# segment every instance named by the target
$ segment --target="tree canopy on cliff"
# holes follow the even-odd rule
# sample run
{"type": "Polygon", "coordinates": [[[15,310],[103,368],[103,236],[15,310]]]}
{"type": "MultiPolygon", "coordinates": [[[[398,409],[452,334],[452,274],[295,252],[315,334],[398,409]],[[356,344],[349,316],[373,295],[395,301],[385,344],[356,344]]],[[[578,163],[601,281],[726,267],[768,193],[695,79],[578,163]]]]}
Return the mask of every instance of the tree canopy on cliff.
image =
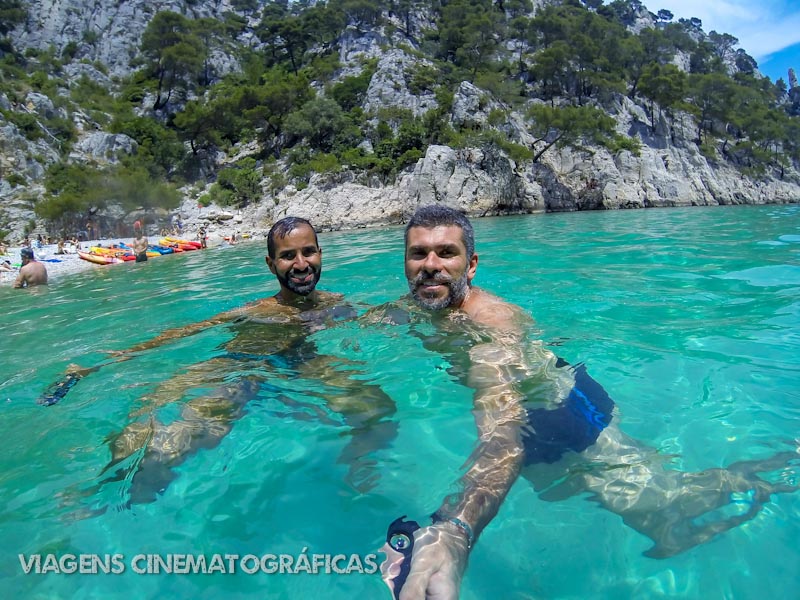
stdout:
{"type": "MultiPolygon", "coordinates": [[[[680,124],[693,121],[694,141],[703,152],[740,167],[747,176],[782,175],[799,160],[797,91],[757,75],[755,62],[728,33],[702,32],[702,22],[695,18],[678,20],[666,9],[651,14],[639,0],[565,0],[534,9],[530,0],[330,0],[326,2],[236,1],[222,19],[196,18],[170,11],[156,13],[145,30],[131,76],[120,82],[111,99],[87,83],[71,84],[73,105],[65,106],[57,87],[66,85],[61,68],[77,53],[79,42],[68,52],[7,52],[0,66],[0,87],[12,101],[33,90],[47,95],[66,110],[89,109],[105,127],[133,138],[139,146],[135,156],[123,159],[123,168],[177,185],[208,171],[211,158],[240,144],[255,143],[254,164],[237,162],[219,181],[216,199],[241,205],[254,199],[253,176],[272,178],[269,190],[290,182],[303,187],[313,172],[350,170],[386,181],[424,154],[427,144],[444,143],[456,147],[476,143],[493,145],[519,162],[540,160],[552,148],[603,145],[615,152],[636,150],[638,142],[617,129],[624,98],[643,107],[651,133],[669,138],[680,124]],[[378,45],[399,47],[411,58],[393,84],[395,91],[426,99],[429,108],[423,115],[403,107],[380,107],[365,103],[377,72],[375,52],[378,45]],[[464,81],[482,89],[491,119],[453,118],[454,95],[464,81]],[[504,115],[511,110],[524,117],[530,140],[504,138],[504,115]],[[361,65],[341,65],[344,48],[363,38],[365,57],[361,65]]],[[[5,109],[2,114],[30,136],[40,135],[48,123],[5,109]]],[[[18,1],[0,0],[0,22],[6,31],[25,16],[18,1]]],[[[65,159],[72,133],[53,124],[52,131],[62,138],[65,159]]],[[[51,215],[57,197],[70,191],[53,189],[45,212],[51,215]]]]}

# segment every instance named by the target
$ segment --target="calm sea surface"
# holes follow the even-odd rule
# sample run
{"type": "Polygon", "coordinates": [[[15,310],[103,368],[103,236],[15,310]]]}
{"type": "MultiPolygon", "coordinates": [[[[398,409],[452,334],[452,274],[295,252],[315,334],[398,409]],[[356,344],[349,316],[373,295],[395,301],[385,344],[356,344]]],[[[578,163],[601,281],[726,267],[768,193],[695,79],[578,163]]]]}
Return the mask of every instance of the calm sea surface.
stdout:
{"type": "MultiPolygon", "coordinates": [[[[366,556],[382,545],[388,522],[404,514],[423,522],[450,490],[475,442],[470,390],[449,376],[441,357],[399,331],[364,330],[347,322],[311,336],[314,353],[360,361],[331,363],[336,375],[388,397],[397,409],[359,455],[341,415],[330,408],[325,371],[291,364],[247,365],[225,375],[224,384],[250,377],[262,383],[241,417],[215,447],[199,450],[175,468],[175,478],[154,502],[129,505],[131,477],[114,477],[108,440],[134,420],[174,421],[187,400],[208,394],[210,385],[196,377],[175,403],[154,408],[146,399],[174,377],[193,373],[191,366],[219,355],[233,333],[223,325],[103,368],[81,380],[58,405],[39,407],[35,400],[73,362],[89,367],[108,359],[104,351],[123,349],[171,327],[191,323],[276,291],[276,283],[264,265],[265,243],[259,240],[229,249],[162,257],[141,265],[104,266],[29,292],[0,288],[0,436],[0,587],[5,598],[390,598],[378,574],[137,574],[132,565],[137,555],[341,554],[366,556]],[[117,555],[125,571],[117,574],[24,574],[18,555],[117,555]],[[359,456],[360,485],[353,485],[351,452],[359,456]]],[[[547,346],[572,363],[583,363],[616,401],[622,431],[674,459],[675,469],[695,471],[790,450],[800,427],[800,205],[598,212],[475,220],[479,265],[476,283],[522,306],[534,316],[547,346]]],[[[557,502],[541,501],[526,480],[519,480],[472,553],[462,592],[464,599],[507,598],[725,598],[800,598],[800,493],[776,495],[754,519],[704,545],[663,561],[641,556],[651,543],[613,514],[580,496],[557,502]]],[[[406,292],[402,266],[402,229],[321,234],[324,256],[323,289],[340,292],[362,309],[396,298],[406,292]]],[[[800,483],[800,466],[779,475],[784,481],[800,483]]]]}

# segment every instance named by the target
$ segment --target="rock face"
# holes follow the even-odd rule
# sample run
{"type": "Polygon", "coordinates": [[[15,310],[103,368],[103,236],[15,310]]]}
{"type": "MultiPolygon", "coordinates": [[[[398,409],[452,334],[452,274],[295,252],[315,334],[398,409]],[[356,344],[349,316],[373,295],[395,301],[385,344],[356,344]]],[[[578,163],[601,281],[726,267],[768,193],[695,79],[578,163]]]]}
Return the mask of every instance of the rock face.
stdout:
{"type": "Polygon", "coordinates": [[[455,128],[482,126],[488,119],[489,112],[495,108],[499,108],[499,103],[490,101],[490,96],[471,83],[465,81],[461,83],[454,96],[453,106],[451,112],[451,123],[455,128]]]}
{"type": "Polygon", "coordinates": [[[454,150],[446,146],[430,146],[424,158],[417,163],[412,172],[400,181],[399,186],[406,189],[412,207],[434,203],[443,203],[475,216],[516,213],[540,212],[545,208],[537,188],[526,184],[525,178],[514,171],[513,163],[493,148],[454,150]]]}
{"type": "Polygon", "coordinates": [[[137,143],[133,139],[126,135],[122,134],[113,134],[102,132],[93,132],[81,137],[70,156],[74,159],[80,159],[87,156],[91,157],[98,163],[106,162],[112,163],[117,161],[121,154],[130,155],[136,153],[137,143]]]}
{"type": "Polygon", "coordinates": [[[148,23],[157,12],[170,11],[180,13],[192,18],[209,17],[221,18],[224,12],[231,10],[230,0],[216,0],[209,2],[185,2],[181,0],[136,0],[120,2],[87,2],[83,0],[27,0],[26,4],[29,16],[26,24],[12,33],[11,38],[15,48],[34,48],[43,50],[53,46],[60,52],[69,42],[78,43],[77,59],[86,58],[92,61],[98,60],[104,63],[114,75],[127,75],[130,71],[130,60],[135,58],[141,37],[148,23]]]}
{"type": "MultiPolygon", "coordinates": [[[[189,231],[203,223],[210,229],[260,233],[280,218],[291,214],[308,218],[323,231],[403,223],[421,204],[444,203],[472,216],[557,211],[800,201],[800,173],[788,168],[783,177],[746,178],[729,163],[702,155],[694,141],[696,125],[688,114],[668,123],[659,115],[654,124],[641,106],[623,95],[613,111],[619,133],[640,139],[641,151],[637,156],[625,150],[612,155],[606,148],[549,150],[535,163],[516,163],[494,144],[460,149],[431,145],[419,161],[402,172],[392,184],[363,183],[355,173],[312,177],[309,186],[299,191],[290,185],[276,195],[265,192],[263,201],[234,212],[221,207],[200,208],[188,190],[180,213],[189,231]]],[[[26,3],[30,20],[11,35],[15,48],[63,49],[68,43],[78,43],[77,59],[63,66],[63,75],[69,86],[83,77],[111,89],[115,75],[127,75],[148,22],[158,11],[171,10],[192,17],[219,17],[232,9],[230,0],[183,1],[176,0],[87,3],[83,0],[31,0],[26,3]],[[89,63],[97,59],[109,66],[109,75],[89,63]]],[[[409,109],[416,117],[440,108],[433,93],[425,85],[432,65],[416,55],[416,37],[429,16],[416,14],[407,22],[394,15],[394,25],[364,32],[350,26],[338,42],[340,78],[361,73],[365,60],[378,59],[362,108],[370,114],[387,107],[409,109]]],[[[43,193],[41,182],[47,165],[61,160],[58,147],[44,135],[31,142],[12,123],[0,117],[0,227],[18,237],[33,221],[32,202],[43,193]]],[[[498,128],[508,141],[531,148],[535,140],[527,130],[524,114],[512,111],[476,85],[465,81],[455,88],[449,119],[454,128],[480,132],[489,128],[489,120],[505,114],[505,123],[498,128]]],[[[137,151],[136,142],[127,136],[102,132],[88,115],[75,111],[70,115],[79,133],[69,156],[75,162],[111,163],[137,151]]],[[[42,120],[69,116],[46,96],[31,91],[23,100],[0,96],[0,109],[34,114],[42,120]]],[[[630,26],[637,28],[653,25],[651,16],[644,10],[637,12],[630,26]]],[[[221,71],[235,69],[235,58],[220,55],[212,59],[221,71]]],[[[258,148],[245,145],[236,149],[236,158],[258,153],[258,148]]],[[[685,66],[689,57],[678,53],[674,63],[685,66]]],[[[226,161],[224,153],[208,164],[226,161]]],[[[536,0],[535,8],[549,0],[536,0]]],[[[362,146],[371,151],[368,140],[362,146]]]]}
{"type": "Polygon", "coordinates": [[[392,107],[410,109],[415,116],[419,116],[438,106],[433,93],[411,94],[407,80],[413,69],[425,65],[419,61],[412,60],[404,51],[397,49],[392,49],[381,56],[378,65],[377,71],[373,76],[366,94],[364,105],[366,111],[377,111],[381,108],[392,107]]]}

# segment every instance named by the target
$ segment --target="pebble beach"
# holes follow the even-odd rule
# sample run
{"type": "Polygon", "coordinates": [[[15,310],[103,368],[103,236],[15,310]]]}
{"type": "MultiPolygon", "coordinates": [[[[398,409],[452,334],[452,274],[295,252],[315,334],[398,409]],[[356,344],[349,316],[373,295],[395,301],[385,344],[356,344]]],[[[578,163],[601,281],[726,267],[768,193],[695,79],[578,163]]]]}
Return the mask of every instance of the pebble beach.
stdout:
{"type": "MultiPolygon", "coordinates": [[[[51,284],[66,276],[93,269],[113,268],[114,265],[100,265],[89,262],[80,258],[75,247],[70,244],[65,245],[66,254],[57,254],[57,244],[49,244],[38,247],[34,244],[33,248],[35,259],[43,263],[48,271],[48,282],[51,284]]],[[[0,270],[0,287],[11,287],[18,274],[21,263],[20,254],[21,246],[13,246],[8,248],[5,255],[0,255],[0,262],[8,261],[12,264],[13,271],[0,270]]],[[[88,251],[90,247],[100,245],[108,247],[121,242],[130,246],[134,240],[130,238],[111,238],[96,240],[82,241],[78,247],[83,251],[88,251]]],[[[209,248],[225,243],[224,237],[235,232],[232,228],[230,232],[221,230],[209,234],[207,241],[209,248]]],[[[197,240],[196,234],[185,234],[177,237],[188,240],[197,240]]],[[[151,244],[158,242],[159,236],[147,236],[151,244]]]]}

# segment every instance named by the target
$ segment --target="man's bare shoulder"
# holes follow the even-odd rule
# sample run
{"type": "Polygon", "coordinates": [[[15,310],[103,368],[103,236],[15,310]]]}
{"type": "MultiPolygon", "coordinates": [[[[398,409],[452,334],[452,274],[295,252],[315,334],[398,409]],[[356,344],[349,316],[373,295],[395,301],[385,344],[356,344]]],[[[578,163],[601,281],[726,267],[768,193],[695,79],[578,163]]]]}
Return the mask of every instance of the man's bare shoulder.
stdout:
{"type": "Polygon", "coordinates": [[[321,304],[329,305],[340,302],[344,300],[344,295],[340,293],[329,292],[323,291],[317,291],[318,297],[318,303],[321,304]]]}
{"type": "Polygon", "coordinates": [[[15,283],[15,287],[22,287],[16,285],[17,282],[21,284],[27,284],[28,286],[39,285],[45,285],[48,281],[48,275],[46,269],[42,263],[36,262],[31,262],[20,268],[17,280],[15,283]]]}
{"type": "Polygon", "coordinates": [[[517,330],[526,325],[531,323],[531,317],[520,307],[488,292],[478,288],[472,288],[468,300],[461,308],[476,322],[490,327],[507,330],[517,330]]]}

